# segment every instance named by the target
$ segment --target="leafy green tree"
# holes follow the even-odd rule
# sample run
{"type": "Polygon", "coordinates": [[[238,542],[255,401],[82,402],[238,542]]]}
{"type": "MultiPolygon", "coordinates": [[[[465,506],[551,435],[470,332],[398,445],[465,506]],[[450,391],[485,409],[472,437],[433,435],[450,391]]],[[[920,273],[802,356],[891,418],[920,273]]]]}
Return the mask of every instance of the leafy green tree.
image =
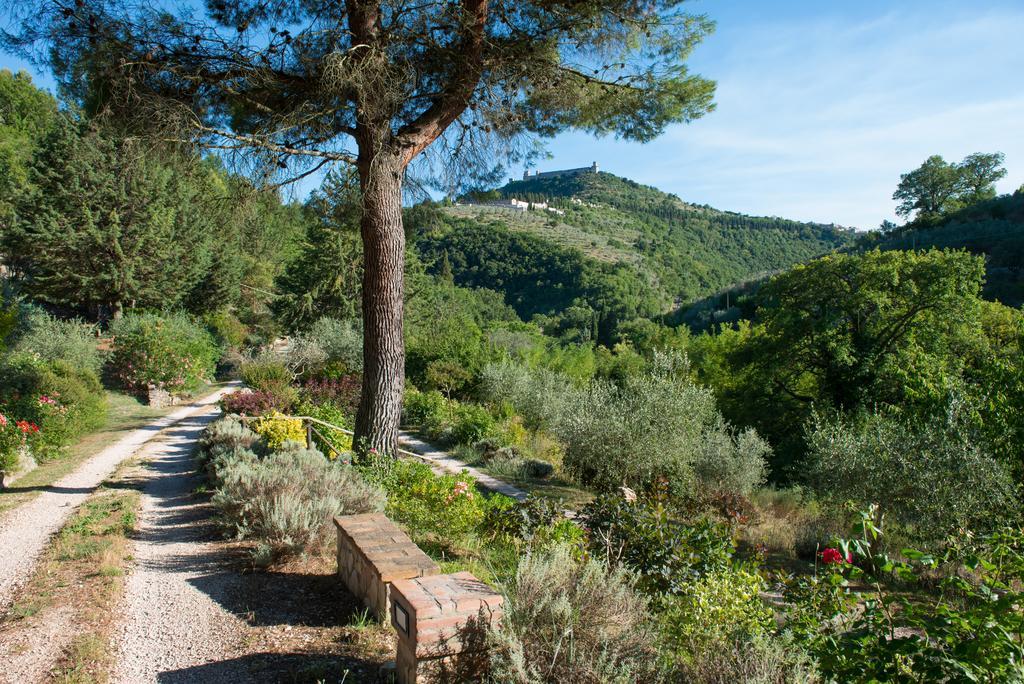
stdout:
{"type": "Polygon", "coordinates": [[[204,207],[202,192],[183,160],[167,163],[132,139],[119,139],[94,127],[61,117],[39,148],[30,165],[29,188],[19,196],[11,228],[3,237],[2,249],[7,262],[26,292],[48,302],[118,319],[125,307],[164,308],[177,306],[208,270],[211,257],[211,238],[217,231],[204,207]]]}
{"type": "MultiPolygon", "coordinates": [[[[933,415],[946,407],[951,391],[961,386],[967,350],[984,335],[979,316],[982,303],[979,296],[984,273],[983,259],[959,251],[907,252],[875,250],[862,255],[831,255],[797,267],[772,279],[759,293],[759,325],[743,337],[734,337],[729,362],[737,369],[720,390],[727,417],[740,424],[753,425],[774,443],[785,458],[792,459],[801,451],[801,428],[815,405],[845,411],[874,406],[892,406],[912,415],[933,415]]],[[[711,354],[711,381],[723,375],[711,354]]]]}
{"type": "Polygon", "coordinates": [[[973,153],[957,164],[950,164],[938,155],[931,156],[917,169],[901,176],[901,181],[892,198],[898,201],[897,214],[906,218],[915,213],[915,222],[928,225],[958,209],[996,197],[994,183],[1006,176],[1006,171],[1003,167],[1004,154],[998,153],[973,153]]]}
{"type": "Polygon", "coordinates": [[[898,215],[905,218],[916,212],[916,220],[924,222],[931,221],[960,206],[958,200],[961,189],[961,175],[957,167],[947,162],[939,155],[932,155],[918,168],[901,176],[899,186],[892,196],[898,203],[896,211],[898,215]]]}
{"type": "Polygon", "coordinates": [[[1003,165],[1006,157],[1001,153],[974,153],[966,157],[958,166],[961,178],[960,200],[967,206],[983,201],[995,198],[996,194],[994,184],[1006,176],[1007,172],[1003,165]]]}
{"type": "Polygon", "coordinates": [[[588,0],[581,2],[490,0],[415,3],[404,0],[348,0],[344,3],[219,1],[206,3],[205,16],[189,1],[149,5],[127,0],[67,5],[40,0],[17,3],[20,32],[6,34],[6,43],[27,56],[49,54],[70,90],[85,83],[102,96],[96,104],[156,135],[181,137],[244,153],[273,167],[305,160],[301,174],[334,161],[350,165],[358,171],[361,193],[361,233],[365,263],[362,283],[365,357],[363,393],[356,423],[356,441],[389,453],[395,451],[404,384],[403,309],[405,238],[402,222],[402,188],[409,165],[438,140],[433,160],[439,163],[453,157],[472,162],[481,175],[494,175],[480,144],[522,142],[524,136],[550,136],[570,128],[649,142],[673,122],[692,120],[711,111],[714,83],[689,73],[685,63],[692,50],[713,28],[707,18],[684,13],[681,0],[588,0]]]}

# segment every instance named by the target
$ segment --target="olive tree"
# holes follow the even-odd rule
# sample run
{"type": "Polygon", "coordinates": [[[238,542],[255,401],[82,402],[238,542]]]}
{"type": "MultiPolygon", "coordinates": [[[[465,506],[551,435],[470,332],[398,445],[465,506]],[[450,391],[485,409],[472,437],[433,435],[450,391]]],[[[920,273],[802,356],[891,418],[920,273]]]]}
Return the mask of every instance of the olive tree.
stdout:
{"type": "Polygon", "coordinates": [[[527,151],[537,139],[571,128],[647,142],[671,123],[700,117],[712,108],[714,83],[688,72],[684,60],[713,27],[706,18],[683,11],[683,0],[211,0],[205,2],[138,0],[3,0],[20,23],[6,35],[6,44],[25,56],[52,61],[63,86],[88,108],[114,113],[146,133],[172,140],[187,140],[251,159],[294,179],[335,163],[354,166],[360,186],[363,249],[364,386],[356,425],[357,441],[386,452],[395,448],[404,382],[403,315],[404,233],[402,223],[403,186],[411,163],[432,147],[434,160],[486,160],[481,151],[496,143],[527,151]]]}

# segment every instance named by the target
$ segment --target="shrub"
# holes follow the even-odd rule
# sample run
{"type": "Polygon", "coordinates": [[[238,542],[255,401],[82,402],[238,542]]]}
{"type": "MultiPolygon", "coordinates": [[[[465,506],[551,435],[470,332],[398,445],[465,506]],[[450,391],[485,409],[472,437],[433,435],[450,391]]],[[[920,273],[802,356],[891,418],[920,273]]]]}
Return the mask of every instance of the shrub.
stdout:
{"type": "Polygon", "coordinates": [[[306,432],[301,419],[286,417],[278,412],[274,411],[262,417],[253,424],[253,430],[262,437],[268,449],[273,450],[279,449],[288,442],[296,442],[304,445],[306,438],[306,432]]]}
{"type": "Polygon", "coordinates": [[[19,451],[27,442],[28,438],[25,431],[19,427],[13,416],[9,417],[0,410],[0,488],[3,488],[3,475],[12,471],[17,467],[19,459],[19,451]]]}
{"type": "Polygon", "coordinates": [[[814,684],[821,681],[814,660],[801,648],[793,644],[792,640],[764,635],[757,635],[752,637],[720,641],[707,641],[696,645],[685,660],[676,664],[673,680],[693,684],[725,684],[733,682],[747,684],[814,684]]]}
{"type": "Polygon", "coordinates": [[[320,319],[305,332],[292,338],[289,354],[289,365],[308,374],[323,366],[333,366],[338,372],[349,374],[362,372],[362,334],[357,322],[324,317],[320,319]]]}
{"type": "Polygon", "coordinates": [[[239,372],[244,383],[254,390],[275,393],[280,393],[285,388],[290,387],[293,375],[284,362],[270,354],[249,360],[242,364],[239,372]]]}
{"type": "Polygon", "coordinates": [[[533,369],[508,361],[497,364],[490,364],[484,368],[481,375],[480,392],[483,397],[494,404],[508,403],[522,416],[527,426],[533,429],[549,429],[559,424],[566,411],[566,406],[578,391],[565,376],[543,369],[533,369]]]}
{"type": "Polygon", "coordinates": [[[98,348],[93,326],[77,321],[66,321],[58,319],[39,309],[31,309],[13,347],[13,351],[30,353],[45,361],[64,361],[74,368],[89,370],[94,375],[99,376],[104,359],[98,348]]]}
{"type": "Polygon", "coordinates": [[[447,403],[444,396],[438,391],[422,392],[410,388],[405,395],[403,409],[403,417],[406,422],[413,425],[424,426],[430,423],[440,422],[439,417],[443,415],[447,421],[446,409],[447,403]]]}
{"type": "Polygon", "coordinates": [[[102,425],[107,410],[105,393],[97,377],[87,369],[78,369],[63,361],[46,362],[32,355],[18,353],[10,356],[0,367],[0,406],[4,406],[8,416],[34,424],[40,429],[31,436],[32,450],[37,458],[47,459],[59,456],[64,446],[83,434],[102,425]]]}
{"type": "Polygon", "coordinates": [[[306,380],[302,386],[302,394],[305,400],[319,404],[330,403],[337,407],[354,421],[360,400],[361,384],[361,377],[357,375],[345,375],[335,378],[313,378],[306,380]]]}
{"type": "Polygon", "coordinates": [[[376,455],[362,468],[368,479],[381,485],[388,494],[387,513],[391,518],[408,526],[415,536],[446,544],[459,544],[483,522],[485,507],[483,497],[476,491],[474,479],[465,474],[436,475],[426,463],[408,460],[398,460],[376,455]]]}
{"type": "Polygon", "coordinates": [[[283,453],[272,453],[262,459],[243,458],[227,459],[217,471],[221,484],[213,499],[240,538],[255,539],[276,552],[287,551],[293,552],[311,549],[326,541],[332,516],[380,511],[384,505],[384,495],[378,488],[366,483],[353,467],[330,463],[319,451],[301,449],[283,453]]]}
{"type": "Polygon", "coordinates": [[[650,373],[628,377],[620,386],[606,381],[596,381],[568,401],[555,432],[567,445],[562,467],[580,482],[602,491],[612,491],[620,486],[645,487],[660,477],[672,484],[674,494],[689,495],[695,491],[695,465],[700,466],[702,473],[714,476],[720,484],[746,486],[763,475],[764,442],[747,433],[738,438],[720,417],[711,390],[693,384],[680,375],[684,368],[681,357],[656,355],[654,368],[650,373]],[[727,465],[715,468],[709,464],[720,454],[728,457],[727,465]]]}
{"type": "Polygon", "coordinates": [[[111,359],[112,366],[126,388],[143,392],[151,386],[160,387],[172,392],[177,392],[195,389],[204,380],[212,378],[220,350],[207,330],[185,314],[169,314],[162,316],[151,314],[130,314],[112,324],[111,329],[114,335],[114,347],[111,359]]]}
{"type": "Polygon", "coordinates": [[[734,546],[728,527],[705,520],[687,524],[674,519],[663,494],[655,498],[639,498],[632,500],[613,495],[598,497],[581,511],[581,520],[589,532],[591,549],[611,562],[624,564],[638,573],[641,588],[653,594],[684,594],[693,580],[710,572],[726,570],[730,567],[734,546]]]}
{"type": "Polygon", "coordinates": [[[657,663],[656,630],[649,617],[647,601],[634,590],[631,575],[621,568],[611,568],[595,559],[578,559],[566,546],[558,546],[548,551],[531,554],[522,560],[508,592],[501,627],[491,633],[490,675],[493,681],[527,684],[546,682],[562,684],[601,682],[653,682],[661,679],[657,663]]]}
{"type": "Polygon", "coordinates": [[[524,479],[533,478],[541,479],[549,477],[554,471],[554,467],[549,463],[542,461],[522,457],[514,447],[504,447],[483,452],[482,460],[490,472],[500,478],[524,479]]]}
{"type": "Polygon", "coordinates": [[[726,643],[768,634],[775,626],[772,610],[764,603],[759,594],[765,587],[764,582],[758,574],[742,569],[718,571],[706,574],[688,584],[681,593],[665,601],[662,607],[662,621],[667,644],[677,657],[685,660],[689,654],[698,652],[709,643],[726,643]]]}
{"type": "Polygon", "coordinates": [[[460,403],[454,409],[452,432],[452,437],[457,444],[471,444],[480,440],[493,433],[497,422],[484,407],[474,404],[460,403]]]}
{"type": "Polygon", "coordinates": [[[910,534],[922,541],[940,541],[960,528],[986,530],[1018,515],[1014,484],[1007,469],[985,453],[973,441],[963,422],[954,409],[948,417],[913,423],[881,414],[866,415],[851,419],[814,417],[807,431],[811,457],[808,477],[820,496],[839,502],[850,500],[862,507],[877,502],[893,521],[900,523],[910,534]]]}
{"type": "Polygon", "coordinates": [[[286,392],[282,393],[246,390],[241,390],[224,395],[220,401],[221,406],[225,413],[252,416],[260,416],[273,411],[290,412],[294,405],[294,393],[286,392]]]}
{"type": "Polygon", "coordinates": [[[785,629],[806,644],[810,653],[816,657],[826,681],[1018,682],[1024,675],[1024,645],[1021,641],[1024,568],[1024,529],[1005,528],[983,538],[965,534],[939,556],[912,549],[900,551],[905,560],[891,558],[879,550],[886,547],[881,511],[875,505],[861,512],[851,539],[838,539],[820,567],[821,576],[799,578],[787,589],[788,609],[785,629]],[[863,601],[848,589],[851,584],[873,587],[871,600],[863,601]],[[907,591],[933,588],[938,578],[940,591],[907,591]]]}
{"type": "Polygon", "coordinates": [[[531,496],[521,503],[509,497],[501,495],[495,495],[488,498],[482,529],[492,536],[503,536],[516,539],[531,539],[540,529],[551,527],[563,517],[558,505],[549,499],[531,496]]]}
{"type": "Polygon", "coordinates": [[[771,447],[751,428],[733,435],[723,421],[716,427],[705,430],[693,463],[693,470],[702,490],[719,493],[748,495],[765,483],[767,472],[766,464],[771,455],[771,447]]]}
{"type": "Polygon", "coordinates": [[[233,349],[240,349],[245,343],[250,330],[232,313],[225,311],[206,313],[203,318],[204,323],[222,347],[233,349]]]}
{"type": "Polygon", "coordinates": [[[236,417],[230,415],[209,425],[200,437],[198,454],[201,459],[208,459],[224,451],[229,451],[237,448],[252,449],[260,440],[260,436],[248,428],[236,417]]]}

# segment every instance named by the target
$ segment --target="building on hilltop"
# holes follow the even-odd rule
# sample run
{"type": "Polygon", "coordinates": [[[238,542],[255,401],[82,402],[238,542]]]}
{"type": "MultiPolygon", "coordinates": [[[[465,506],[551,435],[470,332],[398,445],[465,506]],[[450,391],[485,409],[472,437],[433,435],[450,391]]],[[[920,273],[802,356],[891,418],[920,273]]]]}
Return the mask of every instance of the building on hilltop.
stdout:
{"type": "Polygon", "coordinates": [[[507,199],[500,199],[483,202],[476,202],[470,201],[465,203],[465,206],[475,206],[505,209],[524,213],[531,210],[543,210],[560,215],[564,215],[564,210],[549,206],[546,202],[532,202],[521,200],[514,198],[507,199]]]}
{"type": "Polygon", "coordinates": [[[595,160],[590,167],[582,167],[580,168],[543,172],[534,171],[532,175],[529,169],[525,170],[523,176],[524,181],[537,178],[553,178],[563,176],[571,176],[589,173],[599,173],[598,163],[595,160]]]}

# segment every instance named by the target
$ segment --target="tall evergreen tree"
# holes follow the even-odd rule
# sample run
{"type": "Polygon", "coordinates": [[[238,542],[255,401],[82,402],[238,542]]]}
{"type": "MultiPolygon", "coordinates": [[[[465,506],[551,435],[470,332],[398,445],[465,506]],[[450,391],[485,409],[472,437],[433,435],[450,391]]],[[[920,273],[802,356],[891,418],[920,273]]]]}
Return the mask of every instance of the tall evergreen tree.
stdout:
{"type": "Polygon", "coordinates": [[[360,285],[362,278],[362,251],[359,236],[359,199],[355,179],[347,175],[331,173],[321,188],[312,195],[306,206],[311,217],[301,250],[288,264],[275,282],[279,297],[272,304],[273,312],[291,330],[299,330],[326,316],[344,319],[359,316],[360,285]]]}
{"type": "Polygon", "coordinates": [[[102,317],[118,318],[125,307],[167,308],[177,306],[207,272],[212,258],[210,244],[215,231],[199,189],[184,164],[167,163],[132,139],[120,139],[62,116],[31,160],[28,189],[18,198],[11,227],[3,236],[2,249],[7,263],[26,291],[49,303],[85,310],[102,317]]]}
{"type": "Polygon", "coordinates": [[[33,85],[30,76],[23,71],[15,74],[6,69],[0,71],[0,235],[10,220],[15,195],[24,191],[28,178],[28,163],[38,143],[50,129],[57,115],[57,103],[51,95],[33,85]]]}

